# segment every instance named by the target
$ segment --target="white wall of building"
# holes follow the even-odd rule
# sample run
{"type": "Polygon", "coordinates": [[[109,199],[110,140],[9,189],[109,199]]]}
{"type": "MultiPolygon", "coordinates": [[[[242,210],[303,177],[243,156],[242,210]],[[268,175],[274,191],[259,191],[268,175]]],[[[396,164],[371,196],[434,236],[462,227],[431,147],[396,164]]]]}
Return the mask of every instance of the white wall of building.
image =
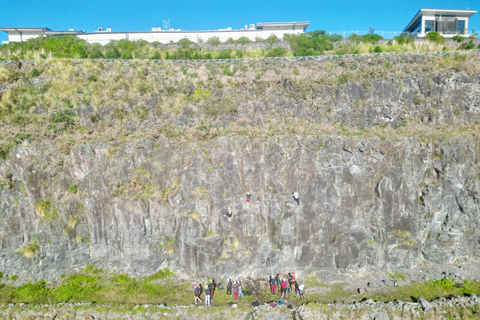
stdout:
{"type": "Polygon", "coordinates": [[[42,35],[42,32],[40,31],[22,31],[21,33],[19,32],[9,32],[9,41],[7,42],[17,42],[26,41],[30,39],[36,38],[42,35]]]}
{"type": "Polygon", "coordinates": [[[81,34],[76,36],[87,41],[90,43],[98,43],[104,45],[108,44],[111,40],[120,40],[125,39],[133,41],[140,40],[145,40],[149,42],[158,42],[166,44],[172,42],[177,42],[182,39],[188,39],[194,42],[198,42],[201,38],[204,42],[213,37],[218,37],[223,42],[230,38],[236,40],[242,37],[246,37],[254,42],[256,38],[266,39],[273,34],[282,40],[284,34],[300,34],[304,32],[301,30],[274,30],[270,31],[256,30],[233,30],[231,31],[201,31],[197,32],[189,31],[160,31],[138,32],[104,32],[81,34]]]}

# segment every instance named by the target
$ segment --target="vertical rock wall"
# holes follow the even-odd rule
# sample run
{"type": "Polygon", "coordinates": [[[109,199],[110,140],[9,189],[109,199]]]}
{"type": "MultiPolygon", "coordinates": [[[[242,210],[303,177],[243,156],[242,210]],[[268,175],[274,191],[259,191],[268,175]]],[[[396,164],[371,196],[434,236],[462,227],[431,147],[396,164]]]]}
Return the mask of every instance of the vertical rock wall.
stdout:
{"type": "Polygon", "coordinates": [[[414,138],[406,138],[400,141],[376,138],[320,137],[283,136],[262,140],[239,137],[218,138],[207,143],[178,144],[167,139],[130,141],[116,147],[101,143],[78,146],[65,157],[52,148],[26,142],[12,151],[8,160],[1,167],[3,188],[0,192],[0,271],[44,278],[52,278],[92,263],[111,271],[123,271],[135,274],[149,274],[164,266],[191,275],[228,276],[241,274],[262,275],[280,270],[314,271],[403,270],[417,267],[420,263],[449,264],[479,262],[480,183],[480,143],[471,136],[452,137],[437,143],[426,143],[414,138]],[[36,242],[39,248],[31,258],[27,258],[16,250],[36,242]],[[39,201],[49,201],[50,207],[42,218],[35,209],[39,201]],[[253,194],[250,208],[246,209],[245,192],[252,190],[253,194]],[[291,198],[293,188],[300,193],[300,206],[291,198]],[[233,215],[230,219],[222,215],[232,206],[233,215]],[[71,185],[78,185],[78,194],[67,191],[71,185]]]}

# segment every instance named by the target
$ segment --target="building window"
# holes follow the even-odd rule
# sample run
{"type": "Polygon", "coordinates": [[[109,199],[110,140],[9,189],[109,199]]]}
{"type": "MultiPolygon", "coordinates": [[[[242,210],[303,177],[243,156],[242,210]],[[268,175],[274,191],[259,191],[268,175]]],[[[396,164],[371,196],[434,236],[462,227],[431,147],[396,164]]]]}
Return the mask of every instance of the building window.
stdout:
{"type": "Polygon", "coordinates": [[[417,19],[409,30],[410,33],[412,34],[416,34],[421,32],[421,18],[417,19]]]}
{"type": "Polygon", "coordinates": [[[434,31],[434,20],[425,20],[425,33],[432,32],[434,31]]]}
{"type": "Polygon", "coordinates": [[[465,20],[458,20],[457,23],[457,30],[458,34],[464,34],[466,30],[465,29],[465,20]]]}
{"type": "Polygon", "coordinates": [[[435,31],[444,34],[456,34],[457,32],[457,20],[455,16],[453,15],[436,15],[435,18],[436,23],[435,26],[435,31]]]}

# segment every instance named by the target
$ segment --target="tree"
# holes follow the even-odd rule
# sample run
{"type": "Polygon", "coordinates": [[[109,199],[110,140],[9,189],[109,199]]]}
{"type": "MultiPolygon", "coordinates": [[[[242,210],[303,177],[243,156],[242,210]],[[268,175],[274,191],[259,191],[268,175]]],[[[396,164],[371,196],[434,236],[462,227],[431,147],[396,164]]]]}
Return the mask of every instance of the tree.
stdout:
{"type": "Polygon", "coordinates": [[[218,46],[221,42],[219,37],[215,36],[210,38],[205,42],[209,44],[210,44],[214,46],[218,46]]]}

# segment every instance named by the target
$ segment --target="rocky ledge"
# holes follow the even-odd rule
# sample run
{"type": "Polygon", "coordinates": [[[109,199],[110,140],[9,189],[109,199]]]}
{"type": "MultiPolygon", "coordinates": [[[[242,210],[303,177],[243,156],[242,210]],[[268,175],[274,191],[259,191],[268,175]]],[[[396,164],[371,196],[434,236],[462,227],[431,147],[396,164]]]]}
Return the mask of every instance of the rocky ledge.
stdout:
{"type": "Polygon", "coordinates": [[[44,320],[67,319],[91,320],[96,319],[132,319],[136,320],[153,319],[189,319],[193,317],[197,319],[239,319],[252,320],[256,319],[273,320],[293,319],[300,320],[321,319],[327,320],[332,319],[387,320],[414,319],[418,318],[427,319],[460,319],[470,314],[475,315],[480,308],[480,298],[473,294],[468,297],[441,298],[429,302],[420,296],[417,302],[396,301],[392,302],[376,302],[371,299],[359,302],[349,303],[310,303],[298,306],[284,304],[273,308],[267,303],[249,309],[239,308],[235,304],[231,307],[221,307],[217,306],[209,307],[198,307],[194,305],[177,305],[173,306],[161,305],[133,305],[123,306],[103,304],[97,305],[90,303],[61,303],[54,305],[28,305],[23,303],[0,306],[0,317],[6,319],[40,319],[44,320]]]}

